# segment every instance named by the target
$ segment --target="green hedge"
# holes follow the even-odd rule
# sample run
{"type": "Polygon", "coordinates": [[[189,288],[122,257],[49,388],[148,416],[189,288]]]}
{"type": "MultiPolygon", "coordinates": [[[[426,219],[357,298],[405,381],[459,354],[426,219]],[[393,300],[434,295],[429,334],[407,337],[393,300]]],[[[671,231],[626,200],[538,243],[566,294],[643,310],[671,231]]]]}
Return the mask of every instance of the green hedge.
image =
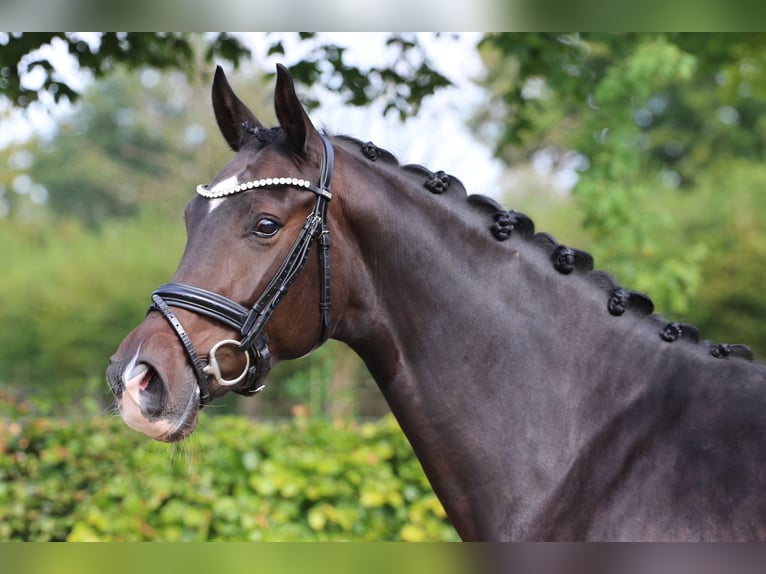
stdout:
{"type": "Polygon", "coordinates": [[[154,442],[127,428],[118,418],[100,418],[73,423],[44,418],[18,422],[0,422],[0,540],[140,541],[213,540],[457,540],[456,536],[401,431],[391,416],[374,423],[344,423],[302,418],[276,423],[260,423],[233,416],[203,417],[193,437],[175,446],[154,442]]]}

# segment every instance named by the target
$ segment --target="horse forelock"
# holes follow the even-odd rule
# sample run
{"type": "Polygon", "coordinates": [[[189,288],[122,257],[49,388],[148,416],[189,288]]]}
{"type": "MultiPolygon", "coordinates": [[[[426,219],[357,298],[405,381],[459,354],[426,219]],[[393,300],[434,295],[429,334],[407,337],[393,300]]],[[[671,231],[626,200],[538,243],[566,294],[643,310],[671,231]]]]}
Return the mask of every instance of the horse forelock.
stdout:
{"type": "Polygon", "coordinates": [[[353,153],[361,153],[373,163],[380,162],[399,171],[408,182],[427,189],[439,200],[440,195],[464,200],[465,209],[483,213],[487,218],[487,241],[504,241],[512,236],[531,245],[548,258],[557,275],[575,275],[585,278],[593,288],[602,292],[605,297],[605,308],[610,315],[615,316],[626,314],[645,319],[656,327],[658,339],[669,343],[682,340],[705,346],[713,357],[719,358],[734,357],[753,360],[752,351],[745,345],[719,344],[706,340],[700,342],[698,330],[691,324],[668,321],[661,315],[654,312],[654,303],[646,294],[623,288],[612,274],[602,270],[594,269],[594,262],[590,253],[561,244],[548,233],[535,232],[534,222],[527,215],[511,210],[506,210],[492,198],[476,194],[469,195],[459,178],[441,172],[433,172],[424,166],[415,164],[402,165],[392,152],[347,135],[334,135],[334,139],[353,153]],[[433,180],[442,177],[443,189],[435,191],[430,185],[433,180]]]}

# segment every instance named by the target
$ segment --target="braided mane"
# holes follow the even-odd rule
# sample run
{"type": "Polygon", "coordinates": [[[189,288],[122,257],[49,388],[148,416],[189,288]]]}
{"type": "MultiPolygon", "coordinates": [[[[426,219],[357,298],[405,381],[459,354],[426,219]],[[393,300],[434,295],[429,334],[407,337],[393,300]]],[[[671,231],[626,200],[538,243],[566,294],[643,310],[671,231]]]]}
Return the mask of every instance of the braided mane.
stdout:
{"type": "Polygon", "coordinates": [[[700,341],[698,329],[691,324],[666,321],[661,315],[654,313],[654,304],[648,296],[642,293],[622,288],[614,277],[606,271],[595,270],[592,256],[586,252],[560,244],[549,234],[535,231],[534,222],[524,214],[511,210],[506,210],[492,198],[477,194],[468,195],[460,180],[441,171],[433,172],[424,166],[412,164],[402,166],[391,152],[377,147],[371,142],[363,142],[356,138],[338,134],[335,139],[358,147],[369,161],[381,161],[391,166],[398,167],[410,178],[417,178],[419,184],[435,195],[445,194],[466,200],[466,205],[487,215],[487,229],[496,240],[505,241],[513,236],[518,237],[533,244],[549,258],[554,269],[562,275],[577,274],[583,276],[595,287],[606,294],[605,308],[611,315],[618,316],[629,313],[639,317],[644,317],[656,324],[659,339],[668,343],[684,340],[705,346],[714,358],[736,357],[751,361],[753,357],[752,351],[745,345],[719,344],[709,341],[700,341]]]}

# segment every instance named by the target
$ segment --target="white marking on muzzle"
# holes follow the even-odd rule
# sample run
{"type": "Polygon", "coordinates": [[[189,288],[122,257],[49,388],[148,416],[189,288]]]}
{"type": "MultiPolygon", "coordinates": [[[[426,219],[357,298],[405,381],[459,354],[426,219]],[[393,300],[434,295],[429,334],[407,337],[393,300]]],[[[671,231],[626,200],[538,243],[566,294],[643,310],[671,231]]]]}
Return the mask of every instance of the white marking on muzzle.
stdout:
{"type": "Polygon", "coordinates": [[[140,344],[138,349],[133,357],[129,362],[122,376],[126,391],[134,402],[138,405],[140,404],[140,384],[148,370],[148,366],[143,363],[136,363],[141,349],[140,344]]]}
{"type": "Polygon", "coordinates": [[[137,351],[128,363],[122,375],[122,380],[123,384],[128,383],[126,382],[135,377],[134,371],[141,368],[144,365],[139,365],[137,368],[137,362],[141,349],[141,345],[139,344],[137,351]]]}

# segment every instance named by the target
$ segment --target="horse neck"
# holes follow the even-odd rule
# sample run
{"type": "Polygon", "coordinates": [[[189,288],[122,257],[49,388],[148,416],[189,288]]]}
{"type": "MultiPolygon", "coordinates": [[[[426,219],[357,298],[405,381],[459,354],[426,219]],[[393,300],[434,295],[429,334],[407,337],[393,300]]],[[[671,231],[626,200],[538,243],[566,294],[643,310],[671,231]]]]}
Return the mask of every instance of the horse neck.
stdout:
{"type": "Polygon", "coordinates": [[[604,419],[640,394],[644,383],[621,372],[640,362],[645,382],[651,379],[651,366],[658,363],[653,344],[638,320],[627,316],[616,318],[605,312],[607,296],[578,276],[560,277],[539,248],[522,239],[497,242],[489,232],[490,219],[458,197],[435,196],[384,171],[357,179],[368,183],[349,188],[343,202],[350,233],[347,247],[357,245],[352,261],[354,284],[350,292],[350,311],[341,322],[337,335],[361,355],[405,432],[450,517],[464,538],[480,537],[493,507],[515,508],[520,517],[545,498],[564,475],[575,453],[603,425],[604,419]]]}

